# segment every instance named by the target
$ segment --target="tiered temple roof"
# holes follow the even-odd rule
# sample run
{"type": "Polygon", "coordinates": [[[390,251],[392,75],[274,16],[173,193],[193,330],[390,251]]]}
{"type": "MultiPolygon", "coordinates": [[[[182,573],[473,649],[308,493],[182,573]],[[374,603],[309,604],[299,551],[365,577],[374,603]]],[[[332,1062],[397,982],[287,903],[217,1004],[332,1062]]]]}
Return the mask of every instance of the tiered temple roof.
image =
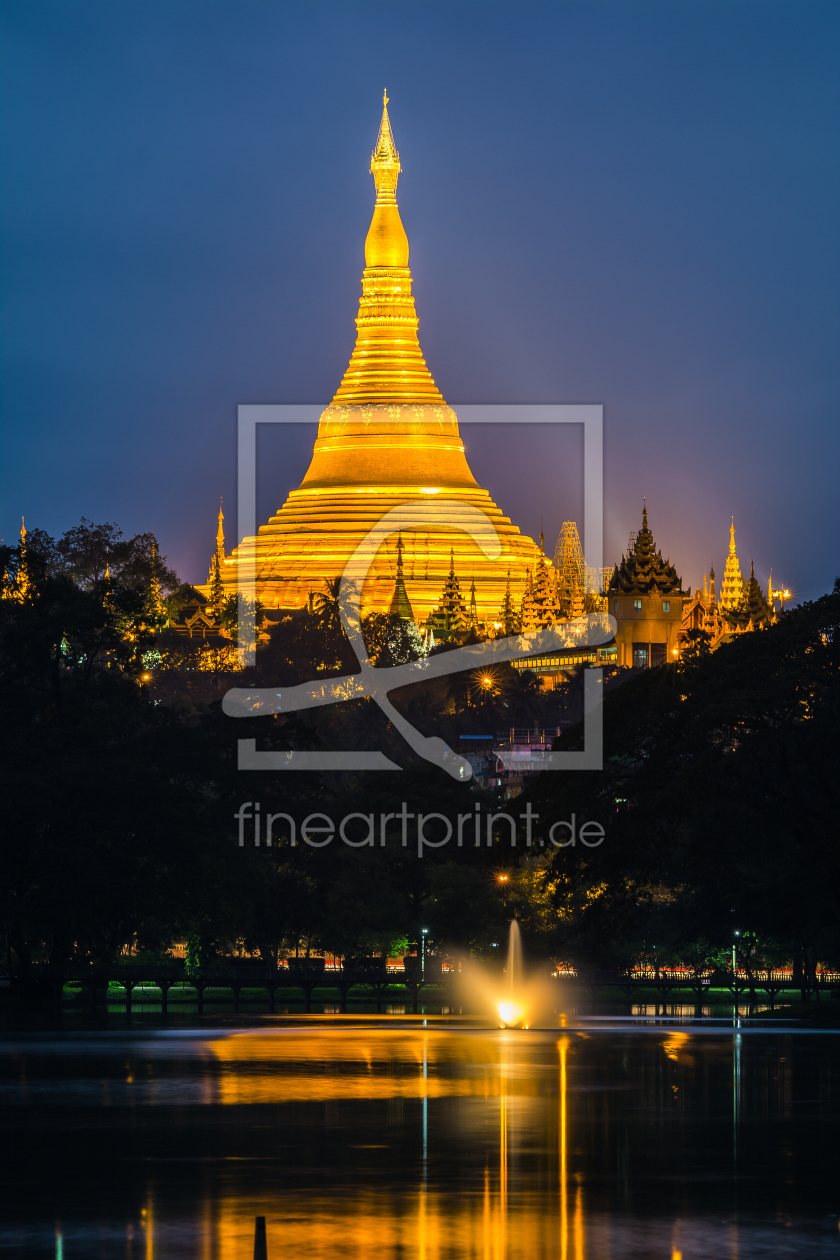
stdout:
{"type": "Polygon", "coordinates": [[[403,548],[402,537],[398,534],[397,547],[397,568],[394,593],[391,602],[389,610],[390,615],[408,622],[414,622],[414,615],[405,585],[403,567],[403,548]]]}
{"type": "Polygon", "coordinates": [[[562,615],[558,596],[556,575],[547,562],[544,550],[544,536],[541,531],[539,538],[540,550],[534,572],[532,591],[533,609],[532,616],[534,624],[527,629],[537,629],[552,625],[559,621],[562,615]]]}
{"type": "Polygon", "coordinates": [[[744,592],[744,585],[736,552],[735,542],[734,516],[730,528],[730,537],[729,550],[725,564],[724,577],[721,585],[720,602],[723,609],[734,611],[741,604],[744,592]]]}
{"type": "Polygon", "coordinates": [[[438,639],[445,639],[464,632],[469,628],[470,618],[467,607],[460,590],[460,585],[455,569],[454,548],[450,553],[450,569],[444,585],[439,604],[428,619],[428,626],[436,635],[438,639]]]}
{"type": "Polygon", "coordinates": [[[750,576],[740,604],[735,610],[728,610],[727,617],[741,630],[765,628],[775,621],[775,612],[765,598],[754,572],[754,562],[751,561],[750,576]]]}
{"type": "Polygon", "coordinates": [[[609,585],[609,592],[638,595],[665,595],[682,593],[682,582],[670,560],[663,560],[660,551],[656,550],[653,534],[648,524],[646,503],[643,509],[642,527],[627,554],[622,556],[621,565],[616,565],[609,585]]]}
{"type": "Polygon", "coordinates": [[[766,599],[756,578],[752,561],[748,583],[744,587],[735,551],[734,518],[730,528],[730,541],[723,587],[719,601],[715,594],[715,574],[712,566],[708,579],[705,574],[702,586],[698,585],[694,596],[684,604],[681,632],[701,630],[708,635],[711,651],[743,632],[769,627],[775,621],[776,615],[769,589],[766,599]],[[727,603],[722,597],[726,589],[727,603]]]}

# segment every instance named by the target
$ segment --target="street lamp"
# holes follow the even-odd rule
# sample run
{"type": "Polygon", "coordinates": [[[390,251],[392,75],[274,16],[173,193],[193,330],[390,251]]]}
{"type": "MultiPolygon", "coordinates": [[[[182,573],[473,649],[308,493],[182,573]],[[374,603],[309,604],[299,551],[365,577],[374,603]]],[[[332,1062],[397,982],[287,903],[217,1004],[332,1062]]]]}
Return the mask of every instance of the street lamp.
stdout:
{"type": "Polygon", "coordinates": [[[424,976],[425,968],[426,938],[428,933],[428,929],[422,929],[421,950],[421,976],[424,976]]]}

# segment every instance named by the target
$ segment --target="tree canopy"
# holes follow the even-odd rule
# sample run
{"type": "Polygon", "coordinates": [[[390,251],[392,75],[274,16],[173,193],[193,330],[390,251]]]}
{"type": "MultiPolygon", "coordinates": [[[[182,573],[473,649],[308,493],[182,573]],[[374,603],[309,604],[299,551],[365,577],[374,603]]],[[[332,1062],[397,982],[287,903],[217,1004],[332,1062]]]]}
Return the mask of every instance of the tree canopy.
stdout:
{"type": "MultiPolygon", "coordinates": [[[[0,680],[4,834],[0,918],[14,959],[24,968],[111,959],[128,943],[159,949],[174,939],[188,940],[192,958],[207,958],[239,941],[269,960],[291,951],[321,949],[351,958],[409,948],[425,929],[441,949],[482,953],[497,948],[511,916],[520,919],[531,947],[551,956],[611,965],[653,956],[708,965],[725,957],[735,938],[749,963],[795,958],[805,965],[840,954],[840,855],[836,842],[840,779],[836,772],[840,711],[837,634],[840,589],[712,652],[699,638],[680,661],[630,677],[604,697],[605,762],[603,772],[545,773],[528,782],[524,796],[503,805],[497,792],[457,781],[414,756],[375,704],[366,700],[269,719],[227,719],[218,700],[229,685],[290,685],[360,669],[337,616],[337,587],[328,583],[309,609],[270,624],[253,669],[234,674],[203,670],[198,656],[174,648],[156,600],[183,589],[146,533],[125,540],[116,526],[84,522],[57,541],[33,529],[22,547],[2,549],[3,595],[0,601],[0,680]],[[253,739],[260,750],[375,748],[404,768],[401,773],[243,773],[236,768],[239,739],[253,739]],[[413,839],[403,844],[400,814],[469,815],[508,811],[518,826],[515,848],[503,826],[489,848],[485,836],[418,852],[413,839]],[[347,841],[319,850],[300,842],[299,824],[314,812],[339,820],[354,815],[347,841]],[[244,800],[276,815],[271,847],[240,844],[235,816],[244,800]],[[390,816],[385,843],[361,844],[372,817],[390,816]],[[583,822],[601,824],[604,842],[588,848],[579,835],[583,822]],[[558,848],[557,822],[575,823],[575,842],[558,848]],[[528,848],[521,816],[528,807],[537,817],[528,848]]],[[[455,743],[461,735],[538,725],[559,702],[578,717],[573,687],[547,698],[533,676],[503,665],[411,686],[393,694],[394,703],[419,730],[455,743]]],[[[374,662],[395,665],[422,651],[421,638],[397,618],[373,614],[362,623],[374,662]]],[[[579,724],[558,739],[556,747],[580,746],[579,724]]]]}

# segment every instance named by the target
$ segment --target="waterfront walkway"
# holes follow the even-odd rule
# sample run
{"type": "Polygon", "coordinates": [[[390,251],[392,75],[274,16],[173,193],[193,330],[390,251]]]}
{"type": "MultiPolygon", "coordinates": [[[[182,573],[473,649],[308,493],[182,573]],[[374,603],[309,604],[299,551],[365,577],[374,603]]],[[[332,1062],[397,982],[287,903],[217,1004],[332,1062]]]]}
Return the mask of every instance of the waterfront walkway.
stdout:
{"type": "MultiPolygon", "coordinates": [[[[280,992],[286,1002],[303,1003],[305,1013],[311,1011],[313,1000],[329,1003],[336,1000],[340,1011],[345,1012],[348,998],[374,1002],[379,1012],[386,1003],[403,1002],[416,1014],[420,1000],[452,1006],[455,1002],[456,973],[443,971],[438,963],[394,973],[378,967],[351,967],[325,971],[322,966],[302,965],[270,966],[245,960],[230,964],[212,964],[190,969],[182,962],[71,967],[58,974],[37,967],[29,978],[51,991],[56,1002],[82,990],[92,1010],[115,996],[119,985],[122,1000],[129,1011],[135,1001],[159,1003],[164,1013],[171,1002],[196,1002],[200,1012],[211,993],[213,1002],[232,998],[236,1011],[245,992],[252,1002],[254,990],[263,990],[272,1011],[280,992]]],[[[592,997],[607,997],[618,990],[629,1002],[652,993],[663,1003],[684,995],[698,1007],[711,1000],[754,1003],[767,1001],[772,1009],[782,993],[792,994],[806,1001],[819,995],[840,996],[840,973],[818,973],[793,984],[790,973],[761,971],[745,972],[718,971],[705,974],[600,970],[555,972],[550,979],[558,988],[558,1000],[568,985],[588,990],[592,997]]],[[[14,993],[23,979],[17,968],[0,974],[0,985],[14,993]]]]}

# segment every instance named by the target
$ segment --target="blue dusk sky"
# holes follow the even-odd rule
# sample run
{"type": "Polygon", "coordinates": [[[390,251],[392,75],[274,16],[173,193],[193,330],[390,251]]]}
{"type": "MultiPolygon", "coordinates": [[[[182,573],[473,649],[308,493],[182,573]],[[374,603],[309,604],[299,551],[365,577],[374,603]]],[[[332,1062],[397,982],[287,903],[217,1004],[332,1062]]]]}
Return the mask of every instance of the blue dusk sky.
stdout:
{"type": "MultiPolygon", "coordinates": [[[[368,169],[385,84],[403,169],[397,196],[409,239],[423,350],[442,393],[452,402],[599,402],[605,406],[605,560],[619,559],[646,497],[657,542],[693,587],[711,562],[721,577],[733,513],[742,565],[808,599],[826,591],[840,570],[838,472],[840,60],[840,5],[822,0],[675,0],[348,3],[263,0],[22,1],[2,4],[3,483],[0,533],[13,540],[21,517],[57,535],[84,517],[157,533],[163,551],[185,580],[205,580],[220,493],[234,544],[236,404],[243,402],[329,402],[350,356],[373,188],[368,169]]],[[[466,430],[472,470],[516,524],[533,536],[544,525],[549,552],[564,519],[581,519],[581,444],[579,430],[466,430]]],[[[266,432],[260,442],[259,515],[274,512],[306,471],[313,429],[266,432]]]]}

